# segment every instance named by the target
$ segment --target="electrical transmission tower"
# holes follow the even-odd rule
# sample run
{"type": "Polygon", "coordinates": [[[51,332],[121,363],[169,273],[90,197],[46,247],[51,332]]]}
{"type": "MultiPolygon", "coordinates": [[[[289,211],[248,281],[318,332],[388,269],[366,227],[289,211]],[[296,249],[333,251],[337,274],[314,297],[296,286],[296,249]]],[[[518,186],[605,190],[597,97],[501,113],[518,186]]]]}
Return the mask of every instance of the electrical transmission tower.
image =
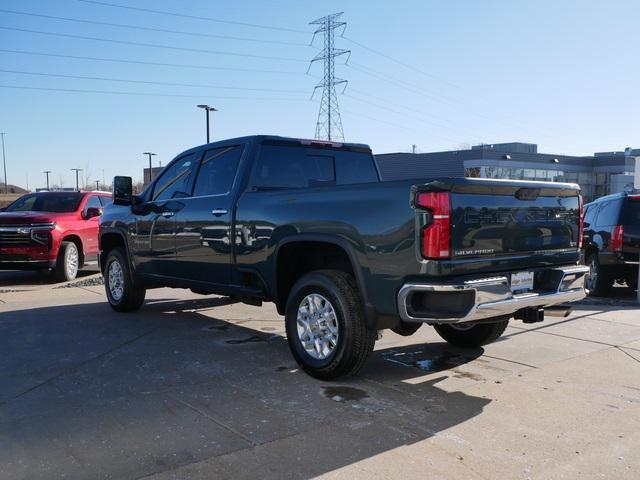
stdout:
{"type": "Polygon", "coordinates": [[[322,97],[317,119],[315,134],[315,139],[344,141],[344,136],[335,86],[343,83],[346,90],[347,80],[335,78],[334,66],[336,57],[346,54],[350,56],[350,50],[338,49],[334,47],[334,34],[336,29],[342,27],[346,28],[346,23],[337,20],[344,13],[342,12],[323,17],[309,23],[317,26],[311,44],[318,33],[323,33],[324,39],[324,49],[312,59],[309,68],[316,61],[323,60],[324,66],[323,80],[314,88],[314,95],[317,88],[322,88],[322,97]]]}

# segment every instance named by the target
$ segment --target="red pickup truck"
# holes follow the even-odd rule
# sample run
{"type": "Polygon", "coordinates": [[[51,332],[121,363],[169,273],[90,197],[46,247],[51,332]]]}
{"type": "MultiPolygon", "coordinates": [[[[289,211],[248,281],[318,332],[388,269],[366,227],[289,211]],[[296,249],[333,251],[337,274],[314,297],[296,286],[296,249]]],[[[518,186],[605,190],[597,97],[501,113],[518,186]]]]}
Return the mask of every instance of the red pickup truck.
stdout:
{"type": "Polygon", "coordinates": [[[39,192],[24,195],[0,211],[0,270],[52,270],[57,281],[67,281],[75,278],[79,269],[85,262],[97,259],[99,219],[105,206],[111,202],[111,194],[104,192],[39,192]]]}

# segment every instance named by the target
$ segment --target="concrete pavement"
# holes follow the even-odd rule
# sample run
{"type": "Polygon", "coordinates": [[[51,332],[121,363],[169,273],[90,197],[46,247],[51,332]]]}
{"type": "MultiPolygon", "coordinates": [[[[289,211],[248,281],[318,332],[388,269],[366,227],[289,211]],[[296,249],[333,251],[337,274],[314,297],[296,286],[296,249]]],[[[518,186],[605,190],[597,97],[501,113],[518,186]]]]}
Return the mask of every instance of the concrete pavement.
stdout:
{"type": "Polygon", "coordinates": [[[164,289],[150,291],[144,308],[135,314],[117,314],[106,305],[102,287],[56,288],[25,277],[11,288],[0,282],[0,478],[150,478],[154,479],[267,478],[476,478],[481,479],[528,478],[636,478],[640,477],[640,312],[630,301],[581,304],[568,319],[553,318],[532,326],[513,321],[500,341],[481,349],[466,351],[449,347],[427,326],[408,339],[386,332],[361,376],[341,382],[319,382],[300,372],[287,349],[282,321],[271,304],[260,308],[230,303],[223,298],[197,296],[185,291],[164,289]]]}

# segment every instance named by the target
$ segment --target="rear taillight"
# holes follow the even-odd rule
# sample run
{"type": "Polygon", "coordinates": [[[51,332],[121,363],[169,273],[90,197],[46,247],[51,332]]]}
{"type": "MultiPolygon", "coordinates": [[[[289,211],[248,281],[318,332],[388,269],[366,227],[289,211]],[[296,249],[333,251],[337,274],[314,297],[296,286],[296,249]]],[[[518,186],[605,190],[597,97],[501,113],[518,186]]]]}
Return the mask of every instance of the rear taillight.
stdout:
{"type": "Polygon", "coordinates": [[[432,219],[431,223],[423,228],[421,232],[421,253],[424,258],[433,259],[441,259],[450,257],[450,248],[451,238],[450,229],[451,225],[450,218],[450,196],[449,192],[427,192],[425,193],[418,193],[416,199],[416,206],[430,211],[432,219]]]}
{"type": "Polygon", "coordinates": [[[610,250],[613,252],[621,252],[623,248],[624,229],[622,225],[617,225],[613,227],[612,232],[610,244],[610,250]]]}
{"type": "Polygon", "coordinates": [[[582,249],[584,241],[584,201],[582,195],[579,195],[579,221],[578,244],[578,249],[582,249]]]}

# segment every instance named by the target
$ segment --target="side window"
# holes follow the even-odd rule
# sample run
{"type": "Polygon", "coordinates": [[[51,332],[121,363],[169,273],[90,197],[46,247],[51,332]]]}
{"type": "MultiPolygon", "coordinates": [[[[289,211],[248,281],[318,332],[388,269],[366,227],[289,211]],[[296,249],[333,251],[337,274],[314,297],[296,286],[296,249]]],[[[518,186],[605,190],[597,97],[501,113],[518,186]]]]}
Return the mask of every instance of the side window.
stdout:
{"type": "Polygon", "coordinates": [[[364,183],[373,183],[379,181],[377,172],[374,163],[373,157],[370,153],[347,151],[338,151],[335,155],[336,176],[337,184],[340,185],[364,183]]]}
{"type": "Polygon", "coordinates": [[[240,146],[231,146],[206,151],[200,166],[195,184],[194,192],[194,196],[217,195],[228,193],[232,186],[235,178],[243,148],[240,146]]]}
{"type": "Polygon", "coordinates": [[[151,199],[154,201],[168,200],[177,196],[191,196],[189,191],[191,174],[197,157],[195,153],[183,157],[179,159],[163,172],[161,177],[156,181],[151,199]]]}
{"type": "Polygon", "coordinates": [[[591,228],[595,226],[595,219],[599,206],[598,204],[594,204],[587,207],[584,215],[584,222],[589,224],[590,225],[586,228],[591,228]]]}
{"type": "Polygon", "coordinates": [[[312,152],[305,148],[292,146],[263,145],[252,173],[251,183],[254,188],[261,189],[293,189],[331,185],[335,185],[335,175],[334,158],[331,153],[325,154],[312,152]]]}
{"type": "Polygon", "coordinates": [[[621,200],[611,200],[613,201],[604,202],[601,206],[598,213],[596,223],[598,227],[607,227],[617,225],[619,221],[620,208],[622,203],[621,200]]]}
{"type": "Polygon", "coordinates": [[[98,197],[103,207],[106,207],[112,204],[112,197],[104,196],[100,196],[98,197]]]}
{"type": "Polygon", "coordinates": [[[91,195],[85,205],[84,210],[86,212],[88,208],[102,208],[103,206],[98,196],[94,195],[91,195]]]}

